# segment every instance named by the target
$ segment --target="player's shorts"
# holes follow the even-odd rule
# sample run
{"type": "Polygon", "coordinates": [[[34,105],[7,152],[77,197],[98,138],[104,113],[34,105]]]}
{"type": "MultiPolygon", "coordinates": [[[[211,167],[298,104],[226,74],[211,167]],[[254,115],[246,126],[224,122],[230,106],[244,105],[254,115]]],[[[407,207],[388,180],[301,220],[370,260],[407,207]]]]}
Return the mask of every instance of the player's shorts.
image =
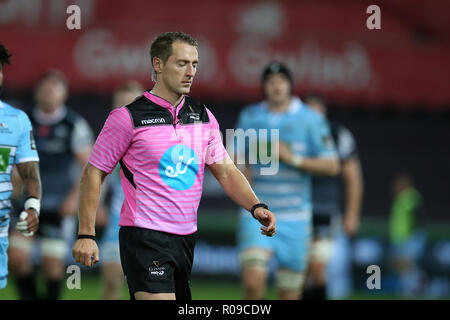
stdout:
{"type": "MultiPolygon", "coordinates": [[[[58,212],[54,211],[47,211],[41,210],[39,217],[39,225],[37,235],[42,238],[61,239],[66,239],[67,236],[66,231],[64,226],[70,218],[62,217],[58,212]]],[[[14,227],[18,221],[20,213],[19,211],[11,216],[11,226],[14,227]]]]}
{"type": "Polygon", "coordinates": [[[315,212],[314,210],[312,219],[313,231],[313,236],[316,238],[333,238],[337,232],[337,229],[340,222],[338,213],[331,213],[315,212]]]}
{"type": "MultiPolygon", "coordinates": [[[[40,249],[42,255],[52,257],[58,259],[65,259],[69,251],[69,244],[75,234],[75,225],[73,217],[62,217],[57,211],[41,211],[39,218],[39,225],[37,233],[40,249]]],[[[33,239],[25,239],[11,235],[10,240],[10,246],[12,247],[19,248],[29,253],[30,253],[33,248],[33,239]]],[[[11,221],[11,228],[15,227],[18,220],[18,214],[13,214],[11,221]]]]}
{"type": "Polygon", "coordinates": [[[133,300],[136,292],[141,291],[151,293],[175,293],[176,300],[191,300],[191,294],[189,284],[193,261],[195,242],[195,234],[185,235],[177,235],[143,228],[133,227],[121,227],[119,232],[120,254],[122,267],[128,286],[131,299],[133,300]]]}
{"type": "Polygon", "coordinates": [[[8,236],[9,222],[9,218],[3,216],[0,220],[0,289],[5,288],[7,283],[8,267],[8,257],[7,253],[8,245],[8,236]]]}
{"type": "Polygon", "coordinates": [[[39,218],[39,227],[37,233],[38,236],[45,238],[60,239],[64,239],[65,237],[63,230],[63,223],[64,219],[58,212],[50,211],[41,211],[39,218]]]}
{"type": "Polygon", "coordinates": [[[311,221],[310,214],[303,214],[304,217],[287,219],[281,219],[277,217],[276,233],[272,238],[261,234],[260,228],[262,225],[248,213],[240,213],[237,237],[239,251],[243,251],[247,249],[258,248],[273,252],[279,268],[287,269],[296,272],[301,272],[306,270],[308,258],[308,254],[311,238],[311,221]]]}

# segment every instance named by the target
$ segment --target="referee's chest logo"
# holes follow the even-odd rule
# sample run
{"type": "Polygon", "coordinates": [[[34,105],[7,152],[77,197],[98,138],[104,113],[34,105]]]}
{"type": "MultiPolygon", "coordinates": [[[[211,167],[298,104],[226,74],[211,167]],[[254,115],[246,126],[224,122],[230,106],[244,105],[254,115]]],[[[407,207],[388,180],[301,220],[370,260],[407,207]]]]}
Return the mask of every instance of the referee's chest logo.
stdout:
{"type": "Polygon", "coordinates": [[[187,190],[193,186],[196,180],[196,177],[199,170],[199,160],[194,150],[185,145],[178,144],[167,149],[161,158],[159,165],[159,173],[162,180],[170,187],[176,190],[182,191],[187,190]]]}

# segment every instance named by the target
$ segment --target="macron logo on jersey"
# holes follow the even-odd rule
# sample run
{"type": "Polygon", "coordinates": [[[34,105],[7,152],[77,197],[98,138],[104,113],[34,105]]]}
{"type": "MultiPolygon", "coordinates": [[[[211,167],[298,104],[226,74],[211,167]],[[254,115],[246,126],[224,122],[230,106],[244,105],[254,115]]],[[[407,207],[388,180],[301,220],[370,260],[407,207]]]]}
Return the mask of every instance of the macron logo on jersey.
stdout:
{"type": "Polygon", "coordinates": [[[141,120],[141,124],[145,125],[150,124],[152,124],[165,123],[165,119],[163,118],[155,118],[157,119],[153,119],[141,120]]]}

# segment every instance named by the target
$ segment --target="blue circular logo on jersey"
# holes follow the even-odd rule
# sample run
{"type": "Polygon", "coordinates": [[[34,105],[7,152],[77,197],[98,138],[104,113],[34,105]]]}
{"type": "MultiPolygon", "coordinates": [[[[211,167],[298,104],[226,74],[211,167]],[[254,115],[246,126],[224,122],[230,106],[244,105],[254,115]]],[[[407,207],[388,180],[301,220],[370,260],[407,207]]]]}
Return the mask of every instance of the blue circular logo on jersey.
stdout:
{"type": "Polygon", "coordinates": [[[173,189],[182,191],[191,188],[195,181],[199,168],[199,160],[193,149],[181,144],[178,144],[166,150],[161,159],[159,165],[159,174],[163,181],[173,189]]]}

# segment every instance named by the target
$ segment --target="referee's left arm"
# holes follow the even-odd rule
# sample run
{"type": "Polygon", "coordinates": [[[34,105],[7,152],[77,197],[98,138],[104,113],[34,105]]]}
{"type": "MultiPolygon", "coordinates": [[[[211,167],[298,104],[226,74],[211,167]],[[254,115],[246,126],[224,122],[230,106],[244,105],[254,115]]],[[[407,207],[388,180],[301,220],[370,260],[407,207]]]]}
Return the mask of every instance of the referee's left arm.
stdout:
{"type": "MultiPolygon", "coordinates": [[[[259,203],[259,200],[252,189],[248,181],[240,170],[235,165],[228,155],[222,160],[222,161],[207,165],[208,168],[222,186],[224,190],[227,194],[235,203],[249,211],[250,211],[254,205],[259,203]]],[[[261,227],[262,234],[269,236],[273,236],[276,231],[276,222],[274,214],[265,208],[259,207],[254,212],[254,217],[265,227],[261,227]]]]}

